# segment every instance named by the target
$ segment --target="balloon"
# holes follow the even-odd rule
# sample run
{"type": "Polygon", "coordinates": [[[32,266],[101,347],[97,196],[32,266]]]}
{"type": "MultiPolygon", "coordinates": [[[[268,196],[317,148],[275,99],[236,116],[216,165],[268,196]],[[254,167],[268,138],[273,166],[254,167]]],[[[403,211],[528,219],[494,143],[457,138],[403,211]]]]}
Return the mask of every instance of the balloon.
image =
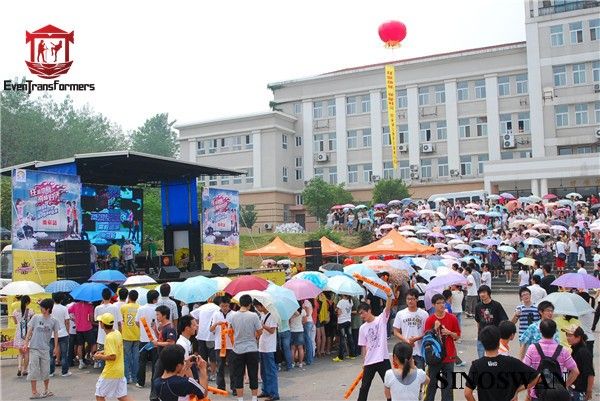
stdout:
{"type": "Polygon", "coordinates": [[[406,26],[402,22],[398,21],[388,21],[380,25],[378,30],[381,40],[386,43],[386,47],[395,47],[399,46],[401,41],[406,37],[406,26]]]}

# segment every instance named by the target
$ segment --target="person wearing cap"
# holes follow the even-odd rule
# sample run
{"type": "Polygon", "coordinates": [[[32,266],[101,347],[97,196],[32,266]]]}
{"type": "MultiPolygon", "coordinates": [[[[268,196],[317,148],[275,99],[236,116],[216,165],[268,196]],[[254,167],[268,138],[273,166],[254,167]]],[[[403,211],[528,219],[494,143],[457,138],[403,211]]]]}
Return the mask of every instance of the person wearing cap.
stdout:
{"type": "Polygon", "coordinates": [[[120,401],[127,401],[132,399],[127,394],[127,383],[124,372],[124,358],[123,341],[120,331],[114,330],[115,316],[111,313],[107,312],[97,316],[96,318],[105,334],[105,339],[103,351],[97,351],[93,356],[94,361],[104,361],[104,367],[97,382],[95,395],[97,401],[104,401],[107,397],[112,398],[116,398],[120,401]]]}
{"type": "Polygon", "coordinates": [[[587,337],[582,328],[576,325],[572,325],[562,329],[566,334],[568,343],[570,344],[572,350],[571,354],[576,363],[580,373],[570,390],[572,396],[572,400],[582,401],[592,399],[592,391],[594,383],[595,373],[593,363],[593,357],[586,344],[587,337]]]}

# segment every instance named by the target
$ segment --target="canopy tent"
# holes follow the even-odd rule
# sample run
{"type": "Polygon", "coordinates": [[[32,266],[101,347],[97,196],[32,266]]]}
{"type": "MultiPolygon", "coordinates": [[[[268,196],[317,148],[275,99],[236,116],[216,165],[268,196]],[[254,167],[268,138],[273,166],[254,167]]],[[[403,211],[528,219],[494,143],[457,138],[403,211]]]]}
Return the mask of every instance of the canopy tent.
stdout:
{"type": "Polygon", "coordinates": [[[348,254],[352,256],[379,255],[419,255],[432,254],[436,253],[436,248],[422,245],[408,240],[402,235],[395,230],[391,230],[386,236],[370,244],[349,251],[348,254]]]}
{"type": "Polygon", "coordinates": [[[328,238],[324,236],[320,238],[322,253],[323,256],[330,256],[347,255],[351,250],[335,243],[328,238]]]}
{"type": "Polygon", "coordinates": [[[305,253],[304,249],[292,246],[286,243],[277,236],[272,242],[265,246],[257,249],[244,252],[244,256],[256,256],[260,257],[273,256],[304,257],[305,253]]]}

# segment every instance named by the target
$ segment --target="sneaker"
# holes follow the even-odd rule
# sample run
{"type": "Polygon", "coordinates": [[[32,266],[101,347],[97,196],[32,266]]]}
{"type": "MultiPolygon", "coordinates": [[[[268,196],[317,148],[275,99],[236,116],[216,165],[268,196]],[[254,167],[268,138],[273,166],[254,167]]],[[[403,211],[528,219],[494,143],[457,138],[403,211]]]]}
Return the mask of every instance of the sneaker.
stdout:
{"type": "Polygon", "coordinates": [[[72,375],[72,373],[70,372],[68,372],[64,374],[61,374],[61,377],[68,377],[72,375]]]}
{"type": "Polygon", "coordinates": [[[455,366],[459,367],[463,367],[467,365],[466,364],[464,361],[460,361],[462,362],[456,364],[455,366]]]}
{"type": "Polygon", "coordinates": [[[338,357],[336,357],[331,360],[334,362],[340,362],[344,360],[338,357]]]}
{"type": "Polygon", "coordinates": [[[139,388],[143,388],[145,387],[139,384],[140,383],[135,383],[135,387],[139,388]]]}
{"type": "Polygon", "coordinates": [[[305,365],[301,362],[302,363],[297,364],[298,369],[299,368],[303,368],[304,366],[305,365]]]}
{"type": "Polygon", "coordinates": [[[86,367],[84,362],[85,361],[81,360],[80,359],[78,368],[80,369],[84,369],[86,367]]]}
{"type": "Polygon", "coordinates": [[[349,356],[349,359],[354,360],[356,359],[356,356],[349,356]]]}
{"type": "Polygon", "coordinates": [[[212,382],[216,380],[216,375],[212,374],[214,375],[209,375],[209,379],[208,380],[212,382]]]}
{"type": "Polygon", "coordinates": [[[128,381],[127,379],[127,384],[132,384],[135,382],[131,379],[129,379],[128,381]]]}
{"type": "Polygon", "coordinates": [[[49,376],[49,377],[53,377],[56,375],[54,373],[50,373],[49,376]]]}

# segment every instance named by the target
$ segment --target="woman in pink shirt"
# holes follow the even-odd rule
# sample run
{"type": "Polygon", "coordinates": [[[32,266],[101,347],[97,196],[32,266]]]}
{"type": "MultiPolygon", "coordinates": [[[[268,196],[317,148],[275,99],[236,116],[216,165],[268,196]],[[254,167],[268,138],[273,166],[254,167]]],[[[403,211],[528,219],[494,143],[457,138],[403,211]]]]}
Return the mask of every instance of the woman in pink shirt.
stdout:
{"type": "Polygon", "coordinates": [[[76,333],[77,353],[77,357],[79,360],[79,369],[83,369],[85,367],[84,358],[84,347],[85,343],[89,344],[87,350],[92,354],[95,352],[96,340],[92,330],[92,324],[94,312],[92,304],[84,301],[78,301],[69,308],[68,312],[73,314],[75,318],[75,323],[77,334],[76,333]]]}

